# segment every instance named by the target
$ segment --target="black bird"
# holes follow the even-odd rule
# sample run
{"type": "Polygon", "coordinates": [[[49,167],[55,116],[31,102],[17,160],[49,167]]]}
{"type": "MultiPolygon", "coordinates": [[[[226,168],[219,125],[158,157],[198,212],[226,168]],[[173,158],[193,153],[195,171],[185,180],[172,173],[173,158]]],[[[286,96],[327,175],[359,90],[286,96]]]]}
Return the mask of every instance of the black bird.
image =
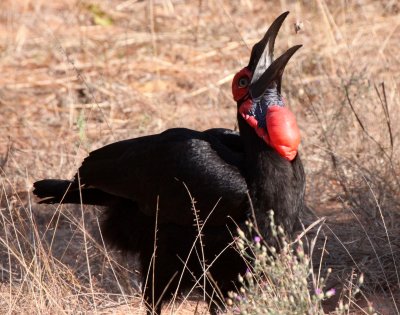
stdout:
{"type": "Polygon", "coordinates": [[[246,271],[246,263],[231,244],[237,234],[236,225],[242,226],[254,214],[258,224],[260,236],[268,242],[269,237],[267,210],[274,209],[275,219],[290,235],[304,206],[305,175],[297,150],[300,140],[299,133],[294,116],[287,108],[281,93],[282,74],[288,61],[300,46],[292,47],[277,59],[273,60],[275,38],[288,12],[284,12],[274,21],[260,42],[254,45],[248,65],[236,74],[232,83],[233,98],[237,103],[237,116],[239,133],[226,129],[210,129],[201,132],[182,128],[170,129],[162,133],[113,143],[92,152],[85,158],[73,180],[47,179],[35,182],[33,193],[41,199],[39,203],[78,203],[106,206],[102,223],[102,232],[108,243],[122,250],[139,254],[142,270],[143,291],[149,314],[160,314],[162,305],[176,293],[184,292],[193,287],[205,284],[204,291],[211,306],[211,313],[216,314],[228,292],[235,289],[238,274],[246,271]]]}

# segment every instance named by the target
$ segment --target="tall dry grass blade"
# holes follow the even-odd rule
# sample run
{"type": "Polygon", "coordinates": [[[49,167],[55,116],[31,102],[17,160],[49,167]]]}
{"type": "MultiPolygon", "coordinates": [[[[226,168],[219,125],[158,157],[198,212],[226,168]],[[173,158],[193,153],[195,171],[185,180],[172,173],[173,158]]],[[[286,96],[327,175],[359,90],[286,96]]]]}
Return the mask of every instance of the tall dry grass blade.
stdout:
{"type": "Polygon", "coordinates": [[[349,88],[345,87],[345,93],[347,101],[357,121],[365,135],[374,143],[376,144],[380,151],[386,158],[390,165],[392,170],[395,175],[395,179],[398,185],[400,186],[400,179],[398,178],[397,171],[394,165],[392,160],[391,155],[388,154],[382,144],[371,135],[365,127],[356,111],[350,98],[348,89],[349,88]]]}
{"type": "Polygon", "coordinates": [[[108,250],[107,252],[107,247],[104,241],[103,234],[102,236],[100,225],[98,218],[96,218],[96,222],[99,230],[100,232],[100,236],[101,240],[104,250],[105,256],[108,262],[113,274],[116,281],[119,289],[121,293],[125,303],[125,305],[129,305],[130,312],[134,310],[131,307],[127,297],[125,293],[125,291],[120,283],[120,282],[114,267],[113,265],[112,258],[111,260],[108,250]]]}
{"type": "Polygon", "coordinates": [[[145,282],[143,285],[143,290],[144,288],[143,294],[146,290],[148,285],[149,278],[152,282],[152,290],[151,295],[152,293],[151,299],[152,297],[151,305],[149,305],[149,302],[144,300],[144,293],[142,296],[141,305],[144,303],[146,306],[146,308],[150,308],[153,313],[155,312],[155,309],[160,301],[155,301],[155,266],[156,262],[157,240],[158,225],[159,205],[159,196],[157,196],[156,211],[155,221],[154,226],[154,233],[153,252],[152,256],[150,260],[150,263],[147,269],[146,278],[145,282]]]}
{"type": "Polygon", "coordinates": [[[87,237],[86,238],[87,233],[85,225],[85,218],[84,207],[83,203],[81,186],[79,170],[77,173],[77,177],[79,190],[80,204],[81,216],[82,224],[83,238],[85,255],[87,267],[89,282],[91,292],[92,296],[92,300],[95,314],[97,314],[98,313],[96,300],[95,299],[95,295],[93,282],[91,268],[88,250],[87,237]]]}
{"type": "Polygon", "coordinates": [[[204,245],[202,239],[202,231],[211,215],[215,212],[214,211],[218,205],[220,200],[219,199],[213,208],[204,220],[204,222],[200,222],[198,216],[197,211],[195,205],[195,201],[190,192],[190,191],[185,183],[183,183],[187,192],[189,195],[192,205],[192,210],[194,213],[197,232],[196,238],[195,238],[187,256],[183,262],[182,272],[181,272],[176,292],[174,294],[173,298],[171,299],[171,303],[174,304],[176,300],[178,291],[182,281],[184,274],[185,270],[192,272],[187,268],[189,260],[192,255],[193,251],[196,250],[196,245],[198,241],[201,248],[201,257],[198,256],[200,262],[203,268],[203,299],[205,300],[207,294],[206,289],[206,284],[207,279],[206,274],[207,270],[204,252],[204,245]]]}
{"type": "MultiPolygon", "coordinates": [[[[368,181],[364,178],[368,186],[373,197],[377,207],[379,211],[381,221],[382,221],[386,237],[389,247],[395,273],[397,280],[397,287],[400,288],[400,280],[399,273],[396,260],[394,254],[393,246],[392,245],[392,241],[389,235],[388,228],[387,229],[385,218],[383,212],[374,192],[368,181]]],[[[395,301],[393,293],[391,292],[392,297],[394,305],[396,309],[397,313],[399,313],[399,309],[396,301],[395,301]]],[[[390,292],[391,290],[389,286],[390,292]]]]}
{"type": "Polygon", "coordinates": [[[393,155],[394,145],[394,140],[393,135],[392,128],[389,111],[387,98],[386,95],[386,91],[384,82],[381,82],[380,84],[382,91],[383,95],[383,99],[380,93],[377,85],[375,83],[374,86],[375,90],[378,97],[385,116],[385,119],[388,130],[390,142],[391,149],[390,152],[390,157],[394,156],[393,155]]]}

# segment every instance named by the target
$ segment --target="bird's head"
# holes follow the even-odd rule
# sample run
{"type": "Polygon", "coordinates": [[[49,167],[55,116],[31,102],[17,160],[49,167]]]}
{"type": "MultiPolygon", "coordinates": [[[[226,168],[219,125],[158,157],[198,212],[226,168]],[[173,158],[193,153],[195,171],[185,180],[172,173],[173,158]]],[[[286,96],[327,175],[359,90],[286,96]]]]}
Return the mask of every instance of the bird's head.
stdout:
{"type": "Polygon", "coordinates": [[[238,119],[242,119],[254,129],[255,133],[278,152],[283,157],[290,161],[295,158],[300,141],[300,136],[295,117],[286,106],[285,101],[281,94],[281,84],[283,72],[286,65],[292,56],[302,45],[298,45],[291,48],[274,61],[273,57],[274,45],[276,37],[283,22],[290,12],[285,12],[278,17],[272,24],[262,39],[253,46],[249,63],[246,67],[239,71],[233,78],[232,87],[233,97],[238,105],[238,119]]]}

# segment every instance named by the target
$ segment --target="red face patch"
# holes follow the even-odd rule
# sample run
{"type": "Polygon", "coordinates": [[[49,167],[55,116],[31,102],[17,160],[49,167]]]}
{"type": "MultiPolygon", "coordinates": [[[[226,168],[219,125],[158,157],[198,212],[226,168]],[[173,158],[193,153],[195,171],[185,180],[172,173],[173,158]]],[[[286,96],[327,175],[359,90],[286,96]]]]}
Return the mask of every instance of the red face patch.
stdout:
{"type": "Polygon", "coordinates": [[[235,101],[239,101],[241,99],[247,94],[248,94],[250,82],[251,82],[252,75],[249,69],[245,68],[244,68],[238,72],[234,77],[232,83],[232,91],[233,97],[235,101]]]}
{"type": "MultiPolygon", "coordinates": [[[[261,123],[257,119],[261,118],[254,112],[254,104],[252,99],[248,98],[240,104],[239,112],[246,121],[255,131],[258,136],[263,139],[266,143],[277,151],[281,156],[290,161],[296,157],[299,144],[300,144],[300,134],[295,117],[291,111],[284,105],[284,99],[282,98],[282,104],[278,106],[273,103],[266,108],[265,116],[261,119],[266,123],[261,123]]],[[[249,92],[249,87],[251,82],[252,74],[248,68],[244,68],[234,76],[232,83],[232,93],[235,101],[241,101],[249,92]]]]}

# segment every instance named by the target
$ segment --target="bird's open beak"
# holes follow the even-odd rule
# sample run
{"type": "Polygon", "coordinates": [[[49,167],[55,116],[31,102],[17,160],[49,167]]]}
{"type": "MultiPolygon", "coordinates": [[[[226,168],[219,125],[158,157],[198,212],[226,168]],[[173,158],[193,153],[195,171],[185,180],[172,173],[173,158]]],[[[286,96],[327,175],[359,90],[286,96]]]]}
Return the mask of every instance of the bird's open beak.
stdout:
{"type": "Polygon", "coordinates": [[[253,74],[250,86],[250,94],[253,99],[257,99],[264,95],[267,89],[272,87],[275,85],[279,94],[280,94],[282,77],[285,66],[293,55],[302,45],[296,45],[288,50],[277,59],[273,61],[273,56],[275,40],[283,22],[289,13],[290,12],[285,12],[278,17],[272,24],[262,39],[257,43],[253,47],[248,67],[253,74]]]}

